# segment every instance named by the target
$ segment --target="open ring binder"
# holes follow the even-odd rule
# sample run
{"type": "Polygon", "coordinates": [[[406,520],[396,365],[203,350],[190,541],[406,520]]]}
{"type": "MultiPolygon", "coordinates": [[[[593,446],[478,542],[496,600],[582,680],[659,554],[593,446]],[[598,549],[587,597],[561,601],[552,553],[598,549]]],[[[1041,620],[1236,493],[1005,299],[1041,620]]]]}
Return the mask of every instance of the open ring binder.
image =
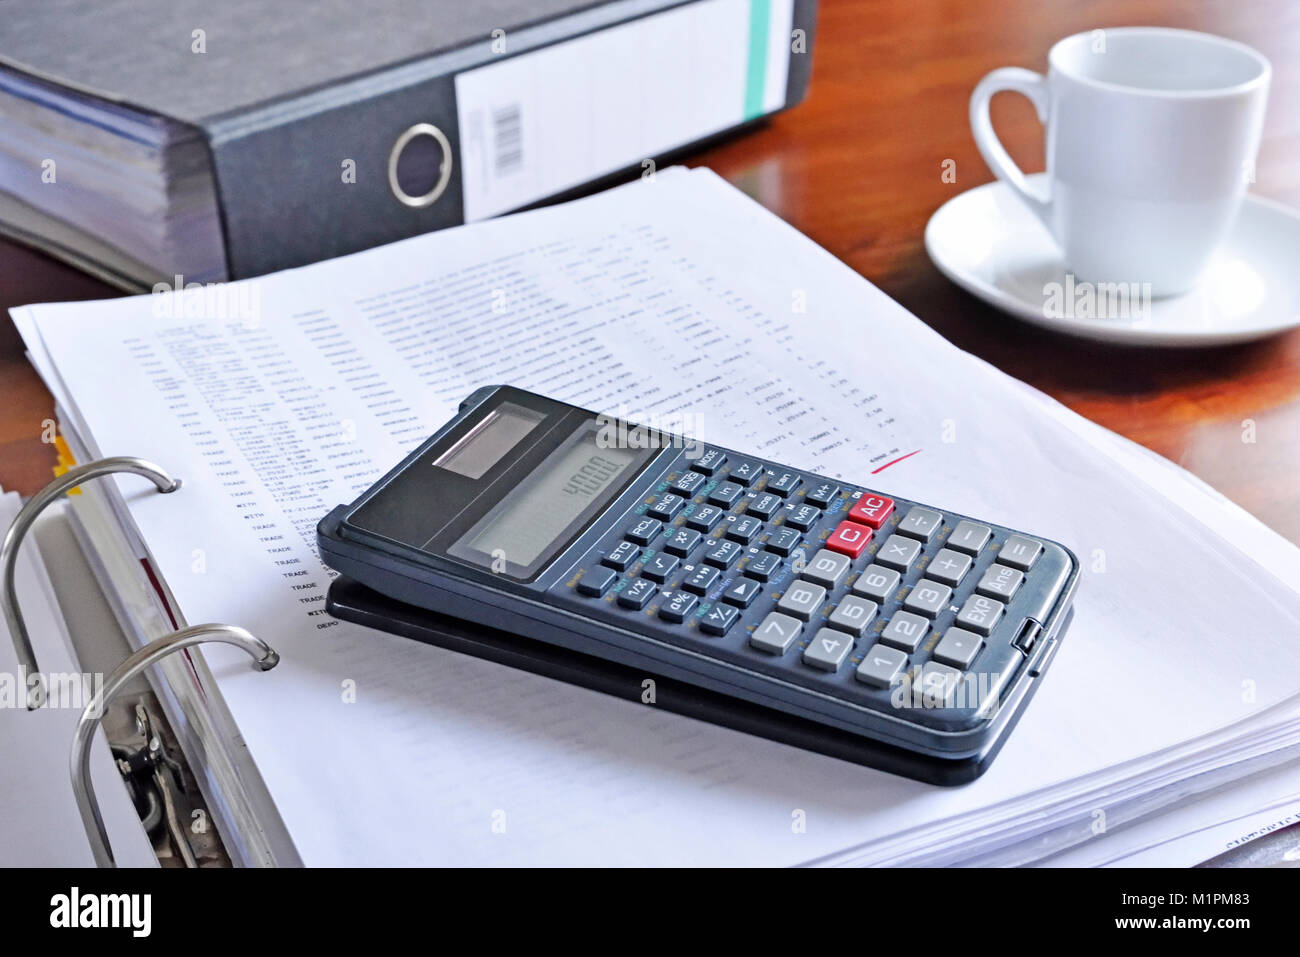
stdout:
{"type": "MultiPolygon", "coordinates": [[[[89,771],[90,745],[108,702],[134,677],[173,653],[206,642],[228,643],[246,650],[260,670],[271,670],[279,661],[279,654],[264,641],[244,629],[229,624],[211,623],[183,628],[149,642],[121,662],[83,711],[75,733],[70,765],[72,786],[97,867],[116,867],[89,771]]],[[[38,677],[26,704],[31,711],[44,702],[44,683],[16,596],[15,576],[18,548],[41,512],[69,490],[91,479],[125,471],[151,479],[160,493],[170,493],[181,487],[181,482],[153,463],[134,457],[110,457],[75,467],[48,484],[27,501],[9,526],[0,547],[0,603],[21,668],[38,677]]]]}
{"type": "Polygon", "coordinates": [[[15,574],[18,549],[24,537],[42,511],[66,492],[89,480],[120,472],[134,473],[151,479],[160,493],[170,493],[181,487],[181,482],[150,462],[136,457],[111,457],[73,468],[47,485],[26,502],[9,527],[0,546],[0,573],[3,577],[0,601],[20,665],[28,674],[37,676],[37,682],[28,696],[27,710],[34,710],[44,700],[44,685],[16,595],[15,574]]]}
{"type": "Polygon", "coordinates": [[[184,628],[150,642],[124,660],[114,671],[83,712],[75,734],[71,763],[72,784],[97,867],[114,867],[115,863],[89,772],[90,743],[108,702],[136,675],[174,652],[205,642],[223,642],[241,647],[252,657],[260,670],[270,670],[279,662],[279,655],[265,642],[239,627],[213,623],[184,628]]]}

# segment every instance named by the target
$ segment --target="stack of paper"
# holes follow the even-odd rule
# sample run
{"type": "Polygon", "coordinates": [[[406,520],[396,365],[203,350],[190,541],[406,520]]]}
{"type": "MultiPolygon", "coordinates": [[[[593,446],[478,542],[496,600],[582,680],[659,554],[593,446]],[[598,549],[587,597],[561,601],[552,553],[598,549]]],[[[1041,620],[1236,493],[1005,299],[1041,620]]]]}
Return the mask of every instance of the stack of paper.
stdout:
{"type": "Polygon", "coordinates": [[[1123,824],[1300,756],[1300,596],[1295,549],[1211,492],[955,348],[813,243],[706,171],[673,171],[586,200],[441,233],[212,291],[204,301],[148,298],[28,307],[13,313],[37,366],[58,397],[63,427],[84,455],[144,455],[185,478],[181,493],[161,497],[130,478],[102,500],[103,522],[150,557],[183,619],[236,621],[272,642],[284,657],[276,671],[257,674],[236,651],[204,650],[212,675],[204,694],[228,712],[300,858],[308,864],[469,863],[889,864],[1032,861],[1099,838],[1120,842],[1123,824]],[[1073,624],[1043,685],[990,771],[958,790],[923,785],[331,620],[321,608],[330,576],[313,551],[314,524],[333,505],[350,500],[448,417],[473,388],[501,381],[634,419],[685,412],[701,438],[1057,539],[1073,548],[1085,566],[1073,624]]]}
{"type": "Polygon", "coordinates": [[[121,286],[139,289],[164,278],[169,284],[179,272],[186,282],[222,279],[227,273],[207,144],[195,130],[149,113],[34,78],[0,64],[0,226],[18,238],[47,249],[121,286]]]}

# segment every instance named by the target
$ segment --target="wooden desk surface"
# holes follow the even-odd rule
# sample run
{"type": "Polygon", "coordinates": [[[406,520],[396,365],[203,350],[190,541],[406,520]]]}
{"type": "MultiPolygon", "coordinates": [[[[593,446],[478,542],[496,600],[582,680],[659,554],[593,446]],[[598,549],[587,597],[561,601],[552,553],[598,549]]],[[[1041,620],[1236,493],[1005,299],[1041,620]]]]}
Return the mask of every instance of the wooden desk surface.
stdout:
{"type": "MultiPolygon", "coordinates": [[[[977,153],[966,122],[969,92],[984,73],[1003,64],[1044,70],[1048,46],[1062,36],[1099,27],[1144,24],[1179,26],[1219,33],[1250,43],[1270,57],[1275,70],[1255,192],[1300,207],[1300,4],[1292,0],[1192,3],[1175,0],[1108,0],[1068,5],[1029,0],[823,0],[810,96],[802,105],[763,128],[691,159],[718,170],[860,272],[957,344],[1034,385],[1086,416],[1147,446],[1196,473],[1295,542],[1300,537],[1300,331],[1253,345],[1206,350],[1123,349],[1083,343],[1031,328],[984,306],[945,280],[925,255],[921,236],[930,214],[952,195],[992,179],[977,153]],[[957,183],[942,182],[941,163],[956,160],[957,183]],[[1256,443],[1242,442],[1243,419],[1255,422],[1256,443]]],[[[0,485],[29,494],[50,478],[54,452],[39,440],[52,401],[22,357],[19,339],[7,318],[0,319],[0,485]]],[[[0,242],[0,308],[32,301],[99,298],[115,292],[69,267],[10,243],[0,242]]],[[[1000,96],[993,109],[1000,134],[1025,169],[1043,168],[1042,133],[1026,100],[1000,96]]]]}

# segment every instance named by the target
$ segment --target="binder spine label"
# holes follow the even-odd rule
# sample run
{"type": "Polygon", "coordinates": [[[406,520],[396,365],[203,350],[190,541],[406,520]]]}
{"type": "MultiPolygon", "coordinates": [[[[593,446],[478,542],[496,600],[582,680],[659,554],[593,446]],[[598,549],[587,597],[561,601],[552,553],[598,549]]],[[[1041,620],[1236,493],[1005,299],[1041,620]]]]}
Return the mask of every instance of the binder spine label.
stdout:
{"type": "Polygon", "coordinates": [[[784,107],[795,0],[701,0],[460,74],[455,77],[465,221],[474,221],[513,210],[784,107]]]}

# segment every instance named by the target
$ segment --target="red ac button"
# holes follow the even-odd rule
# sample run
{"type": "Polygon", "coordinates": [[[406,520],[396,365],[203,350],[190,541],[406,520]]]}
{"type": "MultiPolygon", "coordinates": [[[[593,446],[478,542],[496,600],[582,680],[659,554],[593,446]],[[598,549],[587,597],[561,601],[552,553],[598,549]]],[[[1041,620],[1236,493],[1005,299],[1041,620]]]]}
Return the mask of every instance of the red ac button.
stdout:
{"type": "Polygon", "coordinates": [[[893,500],[885,497],[864,493],[853,506],[848,515],[849,519],[869,526],[874,529],[879,529],[893,512],[895,505],[893,500]]]}

